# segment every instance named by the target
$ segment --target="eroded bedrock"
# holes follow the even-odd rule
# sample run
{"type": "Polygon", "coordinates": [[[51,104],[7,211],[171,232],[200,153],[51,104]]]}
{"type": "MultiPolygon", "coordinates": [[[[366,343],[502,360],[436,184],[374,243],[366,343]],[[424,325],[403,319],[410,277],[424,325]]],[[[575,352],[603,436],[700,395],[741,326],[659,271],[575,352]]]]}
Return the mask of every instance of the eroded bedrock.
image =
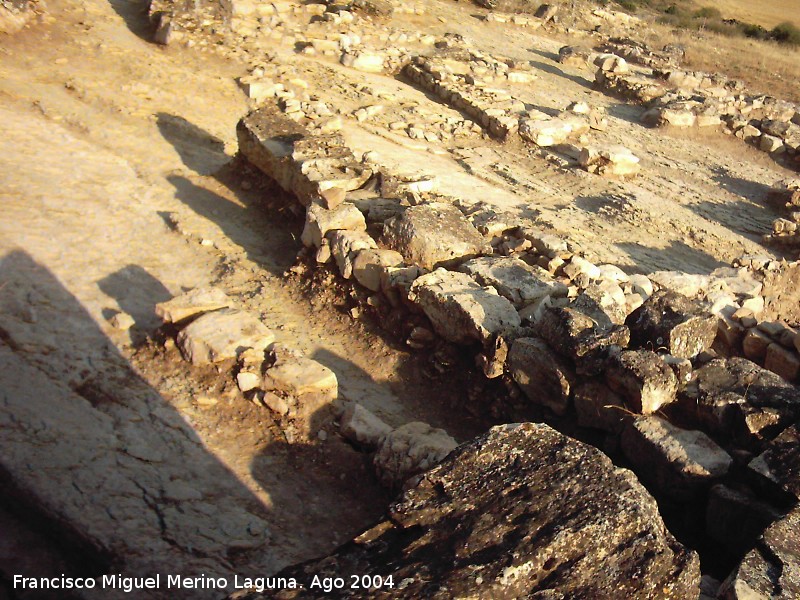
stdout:
{"type": "Polygon", "coordinates": [[[618,468],[598,450],[567,437],[541,423],[502,425],[459,447],[414,486],[404,492],[390,508],[385,520],[335,551],[332,555],[284,569],[280,576],[293,577],[307,588],[233,596],[238,599],[343,597],[396,598],[635,598],[686,599],[699,597],[699,559],[695,553],[684,548],[666,531],[655,502],[630,471],[618,468]],[[314,576],[350,579],[350,575],[392,576],[394,588],[336,590],[326,595],[322,589],[309,589],[314,576]]]}

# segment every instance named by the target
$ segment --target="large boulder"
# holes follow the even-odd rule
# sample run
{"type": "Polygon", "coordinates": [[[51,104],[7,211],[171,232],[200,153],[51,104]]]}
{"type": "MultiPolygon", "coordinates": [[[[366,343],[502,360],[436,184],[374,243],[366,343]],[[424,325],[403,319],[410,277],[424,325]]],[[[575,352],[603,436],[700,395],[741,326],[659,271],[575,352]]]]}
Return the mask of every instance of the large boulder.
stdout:
{"type": "Polygon", "coordinates": [[[447,267],[489,251],[483,237],[455,206],[444,203],[431,203],[411,207],[385,223],[384,230],[384,240],[387,246],[400,252],[406,260],[426,269],[434,269],[441,266],[447,267]]]}
{"type": "MultiPolygon", "coordinates": [[[[392,576],[392,588],[334,590],[333,596],[356,598],[502,598],[685,599],[698,597],[700,576],[698,555],[682,547],[665,528],[655,502],[630,471],[616,467],[600,451],[562,435],[544,424],[529,423],[500,426],[453,451],[442,463],[426,473],[390,507],[386,519],[326,557],[287,568],[277,575],[311,583],[314,575],[351,580],[351,576],[392,576]]],[[[331,598],[319,588],[280,594],[281,598],[331,598]]],[[[248,595],[248,599],[278,597],[277,592],[248,595]]]]}
{"type": "Polygon", "coordinates": [[[748,360],[736,357],[729,359],[716,359],[693,372],[691,380],[679,396],[680,407],[689,418],[698,420],[713,433],[729,438],[741,445],[750,446],[773,437],[800,416],[800,390],[777,375],[748,360]]]}
{"type": "Polygon", "coordinates": [[[464,343],[487,340],[491,335],[519,327],[521,320],[512,304],[490,287],[483,288],[467,274],[439,269],[415,279],[408,294],[411,301],[420,306],[430,320],[437,333],[447,340],[457,343],[464,343]]]}
{"type": "Polygon", "coordinates": [[[664,349],[673,356],[691,359],[710,347],[716,338],[718,318],[704,310],[699,303],[673,291],[664,290],[655,293],[630,315],[626,322],[630,329],[633,343],[654,350],[664,349]]]}

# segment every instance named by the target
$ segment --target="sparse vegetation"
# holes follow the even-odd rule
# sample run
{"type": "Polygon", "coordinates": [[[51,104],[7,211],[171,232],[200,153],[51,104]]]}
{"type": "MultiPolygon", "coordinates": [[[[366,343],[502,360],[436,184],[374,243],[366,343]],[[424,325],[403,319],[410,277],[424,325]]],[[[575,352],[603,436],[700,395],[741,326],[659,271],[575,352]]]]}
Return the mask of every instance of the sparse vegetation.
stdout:
{"type": "Polygon", "coordinates": [[[777,41],[791,45],[800,46],[800,29],[793,23],[789,21],[785,21],[771,30],[770,36],[777,41]]]}
{"type": "MultiPolygon", "coordinates": [[[[686,2],[668,2],[661,0],[614,0],[616,5],[630,13],[635,13],[646,7],[658,14],[657,21],[676,28],[699,31],[708,31],[730,37],[745,37],[760,40],[773,40],[782,44],[800,47],[800,28],[791,21],[785,21],[768,30],[764,26],[734,18],[726,18],[722,10],[715,6],[705,6],[697,7],[686,2]]],[[[600,4],[607,5],[606,1],[600,4]]]]}

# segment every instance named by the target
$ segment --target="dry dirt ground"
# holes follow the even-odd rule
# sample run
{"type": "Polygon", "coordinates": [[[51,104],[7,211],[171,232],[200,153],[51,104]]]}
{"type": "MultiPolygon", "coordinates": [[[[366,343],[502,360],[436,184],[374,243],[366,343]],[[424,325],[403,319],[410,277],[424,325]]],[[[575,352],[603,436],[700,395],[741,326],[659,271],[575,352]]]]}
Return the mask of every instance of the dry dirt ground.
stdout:
{"type": "MultiPolygon", "coordinates": [[[[191,368],[163,338],[153,306],[185,289],[211,284],[221,287],[243,307],[259,315],[281,340],[335,370],[343,398],[359,401],[392,425],[419,419],[444,428],[461,441],[478,432],[480,424],[454,410],[463,389],[426,378],[423,360],[349,316],[346,297],[319,293],[283,276],[299,249],[299,222],[280,211],[280,193],[248,171],[228,165],[236,152],[235,125],[249,105],[234,79],[247,73],[244,64],[178,46],[163,48],[148,42],[144,2],[120,0],[50,1],[48,21],[0,42],[0,342],[37,371],[28,384],[33,390],[49,377],[78,390],[122,365],[144,381],[190,427],[269,523],[274,568],[318,555],[351,537],[381,513],[388,498],[371,477],[363,456],[342,442],[328,422],[319,425],[327,434],[308,443],[288,445],[266,410],[249,404],[237,391],[227,370],[191,368]],[[121,310],[137,321],[130,333],[113,328],[108,318],[121,310]],[[27,323],[29,341],[20,345],[13,328],[27,323]]],[[[625,144],[643,159],[643,176],[630,183],[610,182],[572,170],[564,171],[532,153],[476,139],[453,151],[392,136],[380,128],[348,122],[345,135],[355,151],[375,150],[396,169],[439,174],[441,190],[495,203],[563,231],[596,261],[617,263],[633,273],[665,269],[704,273],[747,252],[765,252],[758,242],[776,216],[761,202],[768,185],[790,173],[763,154],[719,133],[696,135],[649,130],[637,124],[640,110],[591,89],[592,71],[559,67],[554,61],[560,42],[477,20],[466,3],[430,2],[427,18],[410,24],[438,34],[454,30],[479,42],[486,50],[533,62],[540,79],[515,91],[526,103],[544,110],[562,109],[577,99],[608,108],[611,125],[601,140],[625,144]]],[[[310,81],[329,81],[327,100],[347,112],[372,100],[376,87],[424,110],[440,113],[449,109],[397,79],[355,73],[323,59],[296,59],[297,72],[310,81]]],[[[24,560],[14,545],[0,548],[5,559],[24,560]]],[[[125,378],[112,381],[120,395],[125,395],[125,378]]],[[[58,554],[48,562],[58,572],[58,554]]]]}

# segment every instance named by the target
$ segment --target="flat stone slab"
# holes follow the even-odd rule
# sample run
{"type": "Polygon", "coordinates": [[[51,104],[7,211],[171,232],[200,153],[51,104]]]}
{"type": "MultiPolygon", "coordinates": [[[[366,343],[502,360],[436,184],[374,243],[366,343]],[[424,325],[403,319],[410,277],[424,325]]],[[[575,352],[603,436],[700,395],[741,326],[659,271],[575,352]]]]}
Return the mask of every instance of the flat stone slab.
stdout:
{"type": "Polygon", "coordinates": [[[456,207],[445,203],[432,203],[410,207],[400,215],[385,222],[383,238],[388,247],[400,252],[407,261],[429,270],[442,266],[446,267],[490,251],[484,238],[456,207]]]}
{"type": "Polygon", "coordinates": [[[168,301],[156,304],[155,313],[166,323],[179,323],[201,314],[232,306],[232,300],[221,290],[217,288],[196,288],[175,297],[168,301]]]}
{"type": "Polygon", "coordinates": [[[221,309],[201,316],[178,333],[177,342],[183,356],[194,364],[204,364],[217,362],[237,357],[243,350],[250,348],[263,351],[275,341],[274,334],[253,315],[237,309],[221,309]]]}
{"type": "Polygon", "coordinates": [[[410,287],[409,298],[425,312],[437,333],[447,340],[457,343],[464,343],[486,340],[493,334],[519,327],[521,323],[519,315],[511,303],[492,288],[483,288],[467,274],[439,269],[433,272],[417,278],[410,287]]]}
{"type": "Polygon", "coordinates": [[[732,458],[703,432],[677,428],[658,416],[637,417],[628,425],[622,435],[621,446],[626,456],[635,466],[635,470],[645,481],[649,481],[662,493],[677,499],[688,499],[726,474],[731,466],[732,458]]]}
{"type": "Polygon", "coordinates": [[[515,257],[480,257],[466,261],[460,266],[459,270],[470,275],[481,285],[494,287],[498,293],[506,298],[518,309],[526,306],[546,296],[555,297],[566,297],[568,290],[566,285],[557,281],[546,271],[538,267],[534,267],[515,257]]]}
{"type": "MultiPolygon", "coordinates": [[[[350,575],[392,575],[396,588],[357,592],[352,597],[389,598],[526,598],[661,599],[683,600],[699,596],[699,557],[679,544],[665,528],[655,502],[630,471],[616,467],[600,451],[562,435],[544,424],[525,423],[501,426],[457,448],[438,465],[426,473],[390,507],[385,520],[327,556],[285,569],[277,575],[310,582],[314,575],[350,579],[350,575]]],[[[293,598],[328,598],[322,589],[304,589],[293,598]]],[[[276,598],[275,591],[245,598],[276,598]]]]}

